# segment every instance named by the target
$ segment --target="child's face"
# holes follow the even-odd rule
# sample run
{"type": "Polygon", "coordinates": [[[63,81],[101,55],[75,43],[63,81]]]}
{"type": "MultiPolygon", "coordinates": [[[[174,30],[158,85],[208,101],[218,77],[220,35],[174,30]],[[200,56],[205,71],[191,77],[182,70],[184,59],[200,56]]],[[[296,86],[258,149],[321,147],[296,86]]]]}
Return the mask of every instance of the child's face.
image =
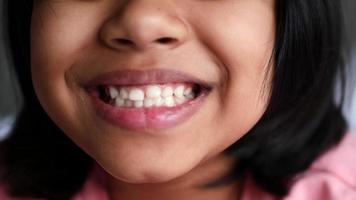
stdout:
{"type": "Polygon", "coordinates": [[[265,111],[270,83],[269,76],[266,72],[274,43],[275,29],[274,0],[268,0],[44,0],[39,1],[34,4],[31,39],[32,75],[36,91],[41,103],[50,116],[63,131],[77,144],[95,159],[99,164],[116,178],[137,183],[166,181],[181,176],[211,158],[219,154],[249,131],[257,122],[265,111]],[[120,93],[118,98],[112,90],[113,99],[109,98],[108,86],[114,86],[120,93]],[[169,91],[168,86],[173,86],[173,90],[184,87],[183,94],[177,89],[173,95],[169,91]],[[189,91],[192,85],[197,88],[193,95],[189,91]],[[209,86],[211,90],[206,90],[201,86],[209,86]],[[158,89],[151,86],[158,83],[158,89]],[[131,93],[127,96],[124,91],[131,93]]]}

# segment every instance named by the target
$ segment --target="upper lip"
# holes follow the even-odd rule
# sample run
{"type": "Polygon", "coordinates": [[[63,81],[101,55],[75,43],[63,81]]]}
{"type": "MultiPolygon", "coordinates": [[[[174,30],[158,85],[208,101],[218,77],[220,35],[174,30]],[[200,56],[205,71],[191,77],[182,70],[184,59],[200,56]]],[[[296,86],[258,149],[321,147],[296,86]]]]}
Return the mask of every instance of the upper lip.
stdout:
{"type": "Polygon", "coordinates": [[[206,81],[202,80],[194,76],[179,71],[164,69],[151,69],[149,70],[125,70],[113,71],[104,73],[97,76],[85,83],[85,87],[90,87],[102,85],[120,85],[124,86],[137,85],[157,84],[174,83],[192,83],[197,84],[207,89],[211,89],[213,84],[206,81]]]}

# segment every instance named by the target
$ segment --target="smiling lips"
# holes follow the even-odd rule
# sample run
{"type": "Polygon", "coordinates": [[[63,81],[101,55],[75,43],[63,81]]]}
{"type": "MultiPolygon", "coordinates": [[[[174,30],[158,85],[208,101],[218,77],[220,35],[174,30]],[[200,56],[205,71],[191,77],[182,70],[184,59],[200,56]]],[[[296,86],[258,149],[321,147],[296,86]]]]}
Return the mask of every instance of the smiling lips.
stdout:
{"type": "Polygon", "coordinates": [[[131,70],[127,71],[121,71],[104,74],[97,77],[85,85],[85,88],[91,97],[94,107],[98,115],[110,123],[126,129],[134,130],[149,129],[161,129],[173,127],[189,119],[193,114],[197,112],[203,101],[211,89],[211,85],[198,79],[177,71],[165,70],[154,70],[144,71],[131,70]]]}

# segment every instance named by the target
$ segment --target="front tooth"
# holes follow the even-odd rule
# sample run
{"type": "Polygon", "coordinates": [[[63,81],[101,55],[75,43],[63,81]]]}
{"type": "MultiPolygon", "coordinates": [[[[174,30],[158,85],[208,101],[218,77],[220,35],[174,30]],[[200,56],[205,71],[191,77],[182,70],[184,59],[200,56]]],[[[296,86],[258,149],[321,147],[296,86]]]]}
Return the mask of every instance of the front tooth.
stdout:
{"type": "Polygon", "coordinates": [[[186,100],[186,98],[185,97],[179,98],[180,97],[175,97],[175,103],[177,104],[181,104],[185,102],[186,100]]]}
{"type": "Polygon", "coordinates": [[[164,105],[168,107],[173,107],[175,105],[173,96],[168,97],[164,98],[164,105]]]}
{"type": "Polygon", "coordinates": [[[119,94],[118,90],[114,87],[112,86],[109,87],[109,92],[111,99],[115,99],[119,94]]]}
{"type": "Polygon", "coordinates": [[[180,86],[179,85],[176,89],[175,87],[174,94],[175,96],[179,98],[183,98],[184,96],[184,89],[185,89],[183,85],[180,86]]]}
{"type": "Polygon", "coordinates": [[[162,92],[162,97],[168,97],[173,96],[173,91],[172,87],[168,87],[170,86],[166,87],[165,87],[162,92]]]}
{"type": "Polygon", "coordinates": [[[148,98],[144,100],[144,107],[153,107],[151,106],[155,105],[155,103],[153,99],[148,98]]]}
{"type": "Polygon", "coordinates": [[[157,106],[158,107],[163,105],[164,101],[163,101],[162,97],[158,97],[153,100],[156,107],[157,106]]]}
{"type": "Polygon", "coordinates": [[[115,100],[115,101],[117,107],[121,107],[125,106],[125,100],[119,97],[118,96],[115,100]]]}
{"type": "Polygon", "coordinates": [[[122,99],[127,99],[129,96],[129,91],[128,93],[127,89],[123,88],[120,88],[119,94],[122,99]]]}
{"type": "Polygon", "coordinates": [[[152,85],[154,86],[148,86],[146,92],[146,96],[149,98],[155,98],[160,96],[162,92],[160,87],[156,85],[152,85]]]}
{"type": "Polygon", "coordinates": [[[133,101],[129,100],[125,100],[125,107],[128,107],[129,108],[133,106],[133,101]]]}
{"type": "Polygon", "coordinates": [[[142,101],[134,101],[134,106],[137,108],[142,108],[144,104],[144,102],[142,101]]]}
{"type": "Polygon", "coordinates": [[[139,89],[132,89],[131,91],[130,89],[129,95],[129,99],[133,101],[143,101],[145,97],[144,94],[143,90],[139,89]]]}

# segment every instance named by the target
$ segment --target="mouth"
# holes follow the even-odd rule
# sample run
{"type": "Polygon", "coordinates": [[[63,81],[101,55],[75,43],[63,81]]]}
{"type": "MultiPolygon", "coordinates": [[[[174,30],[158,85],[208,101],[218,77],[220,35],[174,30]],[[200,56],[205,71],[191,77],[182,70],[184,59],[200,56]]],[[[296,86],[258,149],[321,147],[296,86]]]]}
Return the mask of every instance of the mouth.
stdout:
{"type": "Polygon", "coordinates": [[[175,107],[183,104],[191,100],[193,100],[200,95],[202,91],[202,87],[196,84],[182,83],[170,83],[159,85],[155,84],[136,86],[115,86],[101,85],[96,88],[99,95],[98,97],[105,103],[115,107],[122,108],[136,108],[169,107],[175,107]]]}
{"type": "Polygon", "coordinates": [[[206,98],[213,88],[212,84],[200,80],[196,78],[179,72],[166,70],[133,71],[128,71],[113,72],[101,75],[85,85],[85,89],[89,95],[94,108],[99,116],[109,123],[122,128],[131,130],[164,129],[170,128],[182,123],[190,118],[199,110],[206,98]]]}

